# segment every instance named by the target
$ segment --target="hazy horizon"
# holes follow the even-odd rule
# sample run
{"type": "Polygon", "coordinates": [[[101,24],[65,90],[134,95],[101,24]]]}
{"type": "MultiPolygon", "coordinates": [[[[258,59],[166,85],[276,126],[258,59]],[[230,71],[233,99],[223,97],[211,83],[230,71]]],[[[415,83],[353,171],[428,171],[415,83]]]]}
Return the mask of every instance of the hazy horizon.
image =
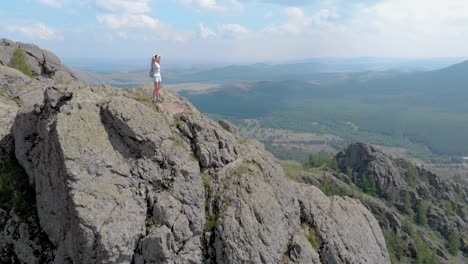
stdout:
{"type": "MultiPolygon", "coordinates": [[[[261,64],[270,65],[312,63],[316,63],[326,65],[338,64],[363,65],[373,65],[376,70],[397,70],[406,69],[409,67],[413,70],[419,70],[421,71],[438,69],[446,67],[465,61],[467,57],[427,57],[425,58],[411,57],[316,57],[311,58],[295,59],[288,60],[250,61],[195,60],[174,60],[169,58],[162,61],[166,68],[176,69],[199,68],[213,68],[237,65],[250,65],[261,64]]],[[[148,67],[148,58],[90,58],[68,57],[61,57],[63,63],[74,69],[82,71],[101,72],[135,71],[146,70],[148,67]]],[[[354,71],[360,71],[359,68],[354,71]]]]}
{"type": "Polygon", "coordinates": [[[146,58],[156,52],[175,61],[221,61],[230,63],[299,60],[304,58],[337,57],[379,57],[402,58],[466,57],[466,44],[468,40],[468,2],[460,0],[437,1],[433,0],[404,1],[400,0],[369,0],[357,1],[329,0],[307,1],[303,0],[285,1],[257,0],[173,0],[164,2],[153,0],[82,0],[78,1],[64,0],[22,0],[2,2],[0,36],[19,41],[34,43],[53,52],[62,58],[146,58]]]}

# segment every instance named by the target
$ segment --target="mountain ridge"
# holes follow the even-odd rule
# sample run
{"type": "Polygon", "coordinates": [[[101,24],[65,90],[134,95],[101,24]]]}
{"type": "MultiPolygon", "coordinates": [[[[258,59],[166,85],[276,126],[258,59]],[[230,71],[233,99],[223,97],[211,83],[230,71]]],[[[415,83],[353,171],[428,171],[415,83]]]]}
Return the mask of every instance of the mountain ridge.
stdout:
{"type": "Polygon", "coordinates": [[[107,86],[88,86],[75,79],[59,84],[47,75],[36,79],[25,78],[20,72],[0,67],[0,73],[14,81],[0,87],[0,109],[7,109],[0,117],[0,124],[7,129],[0,130],[0,181],[0,203],[0,262],[8,264],[19,263],[292,263],[395,263],[395,236],[408,242],[403,255],[414,261],[426,251],[435,252],[432,259],[446,264],[450,257],[443,246],[431,243],[426,237],[406,238],[399,210],[404,210],[406,196],[400,192],[410,193],[410,203],[426,198],[425,194],[429,189],[434,206],[429,207],[429,226],[443,231],[465,230],[467,190],[462,188],[462,201],[453,205],[456,215],[441,212],[440,208],[460,187],[438,180],[438,176],[421,168],[416,168],[417,176],[426,177],[428,182],[416,183],[414,188],[408,174],[410,164],[403,160],[398,163],[370,145],[360,143],[352,144],[335,158],[336,171],[325,170],[320,173],[324,178],[314,178],[305,173],[296,178],[287,177],[281,165],[259,142],[242,138],[234,124],[224,120],[216,122],[204,115],[186,99],[163,89],[164,103],[155,105],[149,100],[153,85],[130,89],[120,89],[107,86]],[[393,202],[388,207],[362,198],[360,192],[338,193],[329,197],[329,187],[362,188],[365,173],[375,181],[374,191],[393,202]],[[357,173],[355,178],[344,173],[349,167],[357,173]],[[420,240],[429,245],[420,247],[420,240]]]}
{"type": "MultiPolygon", "coordinates": [[[[204,116],[188,100],[163,89],[164,103],[156,105],[149,100],[153,85],[132,89],[119,89],[107,86],[88,86],[76,80],[60,84],[49,79],[35,78],[19,84],[13,82],[1,87],[0,106],[10,109],[0,120],[6,128],[0,142],[0,179],[8,185],[1,185],[0,236],[0,262],[5,263],[212,263],[344,263],[351,262],[390,263],[382,231],[373,215],[356,199],[336,197],[332,200],[315,187],[289,181],[277,160],[257,142],[241,138],[229,122],[216,122],[204,116]]],[[[11,77],[20,76],[18,70],[4,73],[11,77]]]]}

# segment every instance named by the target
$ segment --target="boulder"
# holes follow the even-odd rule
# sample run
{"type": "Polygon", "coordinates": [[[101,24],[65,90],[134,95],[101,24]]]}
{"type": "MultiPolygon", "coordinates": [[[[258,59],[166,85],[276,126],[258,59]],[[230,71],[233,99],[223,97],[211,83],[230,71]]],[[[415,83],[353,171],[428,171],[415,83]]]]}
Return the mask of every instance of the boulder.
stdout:
{"type": "Polygon", "coordinates": [[[324,263],[390,263],[389,256],[384,238],[378,222],[372,214],[357,200],[347,197],[342,197],[334,196],[330,198],[324,195],[317,187],[300,184],[296,184],[297,193],[301,210],[301,218],[303,222],[316,229],[322,243],[320,247],[320,252],[321,258],[324,263]]]}
{"type": "Polygon", "coordinates": [[[16,42],[6,39],[0,39],[0,65],[7,66],[9,65],[14,53],[15,49],[20,48],[25,52],[27,62],[32,68],[33,75],[41,80],[51,79],[56,82],[65,83],[72,81],[77,80],[76,76],[70,69],[63,65],[61,63],[60,59],[54,54],[46,50],[44,50],[35,45],[26,43],[16,42]]]}

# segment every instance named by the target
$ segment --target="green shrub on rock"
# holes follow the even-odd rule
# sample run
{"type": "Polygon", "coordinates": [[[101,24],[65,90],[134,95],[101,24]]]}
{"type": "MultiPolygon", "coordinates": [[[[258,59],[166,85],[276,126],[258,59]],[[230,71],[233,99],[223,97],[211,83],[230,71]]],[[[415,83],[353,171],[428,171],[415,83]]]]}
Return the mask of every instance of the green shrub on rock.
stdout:
{"type": "Polygon", "coordinates": [[[392,264],[396,263],[400,263],[400,262],[403,258],[405,254],[406,246],[404,242],[397,234],[389,230],[383,230],[384,238],[386,242],[392,264]]]}
{"type": "Polygon", "coordinates": [[[303,165],[305,169],[314,168],[320,168],[327,167],[335,171],[339,171],[337,164],[337,163],[334,157],[326,154],[322,154],[321,153],[317,154],[313,154],[308,157],[303,163],[303,165]]]}
{"type": "Polygon", "coordinates": [[[428,223],[427,214],[428,206],[426,202],[424,201],[420,201],[417,208],[416,219],[416,223],[420,224],[418,225],[426,226],[428,223]]]}
{"type": "Polygon", "coordinates": [[[16,69],[20,71],[24,74],[29,77],[33,77],[32,69],[31,67],[26,60],[26,57],[24,52],[21,48],[17,48],[14,52],[11,60],[9,66],[16,69]]]}
{"type": "Polygon", "coordinates": [[[449,253],[455,256],[458,255],[458,251],[461,245],[460,240],[460,236],[457,232],[453,231],[451,231],[448,236],[447,246],[449,253]]]}
{"type": "Polygon", "coordinates": [[[437,256],[434,251],[430,248],[419,238],[418,238],[415,243],[417,251],[416,262],[418,264],[439,264],[439,261],[437,256]]]}

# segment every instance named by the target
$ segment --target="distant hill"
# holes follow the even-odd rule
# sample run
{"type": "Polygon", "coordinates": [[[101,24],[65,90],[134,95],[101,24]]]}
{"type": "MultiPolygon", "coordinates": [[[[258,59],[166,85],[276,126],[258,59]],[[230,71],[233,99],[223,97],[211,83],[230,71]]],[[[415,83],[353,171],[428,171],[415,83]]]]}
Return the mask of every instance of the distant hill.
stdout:
{"type": "MultiPolygon", "coordinates": [[[[222,63],[202,64],[164,64],[164,82],[169,84],[202,82],[217,83],[226,83],[242,81],[273,81],[294,80],[317,81],[323,82],[346,78],[351,74],[361,72],[372,72],[372,75],[385,75],[405,72],[424,71],[443,68],[461,60],[456,58],[440,59],[409,59],[387,58],[316,58],[288,62],[241,64],[222,66],[222,63]]],[[[69,60],[70,64],[75,70],[80,72],[80,79],[90,84],[106,84],[121,87],[131,87],[148,82],[146,64],[133,62],[121,62],[113,60],[102,62],[91,60],[69,60]]]]}
{"type": "Polygon", "coordinates": [[[249,82],[249,89],[240,89],[228,84],[221,89],[202,94],[184,93],[192,102],[205,112],[232,118],[260,118],[265,126],[309,132],[331,133],[350,140],[370,140],[376,144],[403,147],[413,144],[420,146],[412,152],[425,156],[428,162],[427,153],[432,152],[442,155],[468,155],[468,145],[461,142],[468,142],[468,89],[468,62],[466,61],[443,69],[425,72],[402,73],[388,72],[371,72],[348,74],[325,81],[312,83],[305,80],[249,82]],[[356,124],[359,130],[350,130],[348,122],[356,124]],[[323,126],[311,125],[315,123],[323,124],[323,126]]]}

